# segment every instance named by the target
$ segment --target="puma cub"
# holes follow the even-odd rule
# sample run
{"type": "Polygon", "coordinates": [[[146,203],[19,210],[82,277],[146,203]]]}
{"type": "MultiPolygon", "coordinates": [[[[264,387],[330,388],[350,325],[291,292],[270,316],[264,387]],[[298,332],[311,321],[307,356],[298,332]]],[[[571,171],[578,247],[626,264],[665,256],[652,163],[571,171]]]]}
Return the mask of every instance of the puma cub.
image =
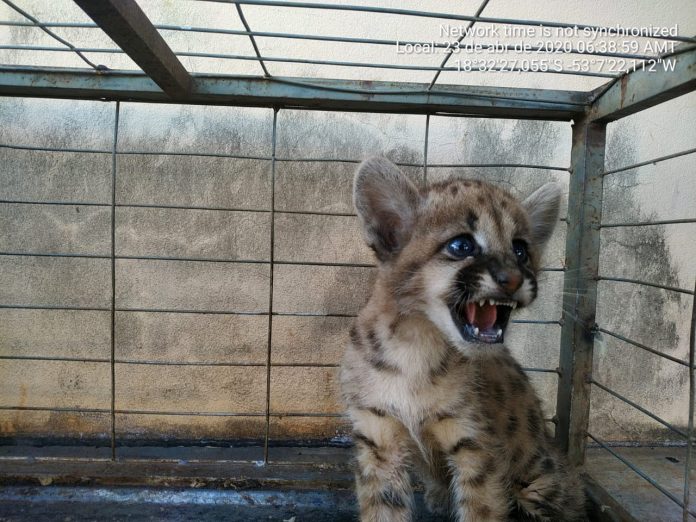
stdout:
{"type": "Polygon", "coordinates": [[[420,190],[393,164],[384,158],[373,158],[361,163],[354,180],[354,201],[368,243],[378,258],[378,274],[372,295],[355,322],[341,369],[342,394],[353,425],[358,467],[356,481],[362,521],[406,521],[412,518],[413,498],[408,469],[413,465],[422,473],[428,507],[467,522],[518,520],[584,520],[584,495],[578,478],[554,449],[544,423],[539,400],[522,369],[503,344],[506,327],[513,309],[530,305],[536,296],[540,254],[558,219],[561,189],[553,183],[542,186],[522,203],[502,189],[483,181],[458,179],[436,182],[420,190]]]}

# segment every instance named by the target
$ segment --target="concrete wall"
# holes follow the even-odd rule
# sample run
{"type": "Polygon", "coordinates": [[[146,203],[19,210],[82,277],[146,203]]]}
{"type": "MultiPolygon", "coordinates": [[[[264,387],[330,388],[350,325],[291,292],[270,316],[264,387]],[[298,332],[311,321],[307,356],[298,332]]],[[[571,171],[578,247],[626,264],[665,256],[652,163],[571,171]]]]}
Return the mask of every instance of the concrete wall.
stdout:
{"type": "MultiPolygon", "coordinates": [[[[116,430],[120,440],[260,439],[265,431],[271,220],[271,172],[269,160],[183,155],[178,153],[233,155],[267,158],[271,155],[272,110],[123,103],[119,114],[118,151],[115,175],[115,214],[115,249],[118,256],[202,258],[209,261],[116,260],[116,308],[176,310],[180,312],[118,311],[115,317],[115,400],[116,430]],[[228,210],[154,209],[126,205],[189,206],[228,210]],[[240,314],[205,314],[200,311],[234,311],[240,314]]],[[[354,163],[342,162],[381,152],[395,161],[419,165],[424,161],[425,116],[281,110],[278,115],[277,157],[276,163],[273,304],[275,315],[271,331],[270,433],[273,440],[342,437],[347,431],[336,398],[336,371],[351,319],[324,315],[353,315],[368,296],[373,273],[370,267],[316,266],[305,263],[372,263],[354,216],[320,216],[316,212],[351,214],[350,189],[354,163]]],[[[90,413],[0,410],[0,437],[35,436],[108,439],[111,427],[110,312],[102,310],[0,309],[0,355],[30,358],[0,361],[0,404],[4,406],[90,409],[90,413]]],[[[111,204],[112,158],[109,153],[45,152],[0,148],[0,200],[75,203],[70,205],[0,203],[0,252],[109,256],[111,248],[111,208],[78,203],[111,204]]],[[[570,160],[570,124],[563,123],[434,117],[430,119],[427,180],[460,175],[494,180],[521,197],[548,180],[569,181],[565,172],[515,168],[468,169],[436,166],[455,163],[526,163],[566,167],[570,160]]],[[[111,304],[111,260],[98,257],[0,256],[0,303],[31,306],[62,306],[108,309],[111,304]]],[[[0,143],[46,147],[110,150],[114,142],[114,103],[0,98],[0,143]]],[[[696,274],[695,224],[602,230],[601,273],[691,288],[696,274]]],[[[686,358],[691,297],[628,284],[602,282],[598,320],[602,326],[682,359],[686,358]]],[[[695,217],[694,154],[606,177],[604,215],[606,222],[695,217]]],[[[595,378],[678,425],[686,425],[687,373],[684,368],[604,335],[596,344],[595,378]]],[[[695,146],[696,95],[691,94],[610,125],[606,167],[619,167],[695,146]]],[[[660,425],[597,389],[592,397],[592,432],[611,440],[648,440],[672,438],[660,425]]],[[[510,330],[509,344],[524,366],[554,368],[558,365],[559,326],[518,324],[510,330]]],[[[562,274],[550,272],[541,276],[539,300],[517,318],[560,319],[562,274]]],[[[532,374],[549,416],[553,416],[557,378],[546,374],[532,374]]],[[[566,228],[561,222],[546,253],[545,266],[562,266],[566,228]]],[[[184,23],[193,13],[168,8],[147,5],[153,20],[184,23]]],[[[556,12],[563,7],[551,2],[549,17],[594,23],[595,10],[556,12]]],[[[527,3],[502,2],[492,14],[535,18],[527,3]]],[[[43,43],[41,32],[0,29],[0,35],[17,43],[43,43]]],[[[563,88],[535,75],[508,75],[505,84],[563,88]]],[[[67,4],[54,12],[41,12],[41,3],[31,3],[45,19],[80,19],[67,4]]],[[[327,13],[322,33],[341,33],[346,20],[327,13]]],[[[200,25],[213,24],[223,7],[204,4],[200,25]]],[[[696,33],[696,22],[685,8],[685,34],[696,33]]],[[[26,64],[26,53],[3,53],[2,59],[26,64]]],[[[414,180],[423,181],[422,167],[403,168],[414,180]]],[[[400,30],[429,33],[412,21],[400,30]]],[[[367,51],[355,52],[345,59],[371,59],[367,51]]],[[[59,65],[80,65],[67,53],[59,65]]],[[[649,20],[647,5],[632,14],[649,20]]],[[[189,61],[186,66],[199,71],[203,62],[189,61]]],[[[285,23],[307,24],[299,15],[285,23]]],[[[252,23],[263,23],[250,7],[252,23]]],[[[575,89],[595,86],[581,81],[575,89]]],[[[85,35],[65,32],[77,40],[85,35]]]]}

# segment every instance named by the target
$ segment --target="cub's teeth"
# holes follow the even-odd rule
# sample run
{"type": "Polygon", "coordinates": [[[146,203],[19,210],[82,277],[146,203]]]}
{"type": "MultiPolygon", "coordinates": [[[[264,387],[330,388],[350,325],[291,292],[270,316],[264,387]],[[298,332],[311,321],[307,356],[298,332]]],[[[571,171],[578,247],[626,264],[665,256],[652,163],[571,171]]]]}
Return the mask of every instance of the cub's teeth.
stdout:
{"type": "Polygon", "coordinates": [[[511,306],[514,310],[517,306],[517,302],[513,301],[511,304],[511,306]]]}
{"type": "Polygon", "coordinates": [[[497,333],[497,337],[501,337],[502,335],[502,329],[498,329],[497,333]]]}
{"type": "Polygon", "coordinates": [[[489,299],[489,304],[491,305],[495,305],[498,303],[492,299],[489,299]]]}
{"type": "Polygon", "coordinates": [[[479,329],[478,327],[474,327],[474,335],[478,336],[479,334],[479,329]]]}
{"type": "Polygon", "coordinates": [[[485,304],[485,300],[480,300],[478,304],[479,304],[480,307],[483,307],[485,304]]]}

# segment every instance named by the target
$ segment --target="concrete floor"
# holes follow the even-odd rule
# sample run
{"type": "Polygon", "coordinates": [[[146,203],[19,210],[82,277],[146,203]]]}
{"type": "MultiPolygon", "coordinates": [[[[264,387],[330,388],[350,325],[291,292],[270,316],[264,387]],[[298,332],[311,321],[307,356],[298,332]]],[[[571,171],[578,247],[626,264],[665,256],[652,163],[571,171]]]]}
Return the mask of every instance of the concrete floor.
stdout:
{"type": "MultiPolygon", "coordinates": [[[[299,448],[284,450],[284,464],[265,468],[235,463],[234,468],[247,479],[237,485],[217,482],[211,478],[230,473],[230,461],[206,463],[195,458],[212,455],[191,453],[194,461],[156,462],[149,459],[163,456],[170,450],[150,449],[147,458],[133,462],[101,463],[48,458],[39,453],[31,460],[9,458],[2,466],[0,476],[35,477],[34,481],[6,482],[0,489],[0,521],[58,521],[65,522],[123,520],[210,521],[230,521],[269,520],[289,522],[357,520],[355,499],[350,488],[352,475],[344,466],[346,449],[326,449],[299,448]],[[137,487],[143,476],[152,477],[149,487],[137,487]],[[285,483],[297,482],[300,488],[282,487],[285,483]],[[332,480],[328,490],[319,485],[327,483],[327,475],[332,480]],[[319,472],[316,465],[319,460],[323,463],[319,472]],[[267,482],[270,475],[276,482],[267,482]]],[[[682,509],[604,449],[590,447],[585,471],[607,491],[637,520],[655,522],[682,520],[682,509]]],[[[612,448],[617,452],[643,470],[678,498],[682,498],[685,448],[612,448]]],[[[420,494],[417,498],[418,512],[415,519],[423,522],[439,520],[426,513],[420,494]]],[[[692,498],[696,499],[696,477],[692,477],[692,498]]]]}
{"type": "MultiPolygon", "coordinates": [[[[229,522],[266,521],[289,522],[340,522],[357,520],[355,499],[351,491],[296,491],[284,492],[262,491],[186,490],[139,488],[31,487],[8,487],[0,491],[0,522],[59,521],[63,522],[112,521],[156,521],[179,522],[188,521],[205,522],[222,521],[229,522]]],[[[417,495],[417,520],[427,522],[442,520],[428,514],[422,502],[422,495],[417,495]]]]}
{"type": "MultiPolygon", "coordinates": [[[[587,454],[586,471],[632,515],[638,520],[649,522],[682,521],[682,508],[630,469],[622,462],[602,448],[589,448],[587,454]]],[[[665,447],[641,448],[620,447],[612,449],[650,476],[667,490],[681,500],[683,496],[683,489],[686,449],[665,447]]],[[[690,495],[692,499],[691,510],[696,513],[696,478],[692,465],[690,495]]],[[[688,520],[695,521],[696,517],[692,516],[688,520]]]]}

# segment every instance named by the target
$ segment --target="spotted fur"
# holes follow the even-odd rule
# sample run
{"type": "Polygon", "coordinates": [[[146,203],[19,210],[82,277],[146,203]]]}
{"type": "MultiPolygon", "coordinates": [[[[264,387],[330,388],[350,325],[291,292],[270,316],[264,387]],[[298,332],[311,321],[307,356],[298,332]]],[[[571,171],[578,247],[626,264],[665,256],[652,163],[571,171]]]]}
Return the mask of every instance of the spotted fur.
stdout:
{"type": "Polygon", "coordinates": [[[377,279],[371,297],[356,320],[341,368],[342,393],[353,425],[357,460],[356,485],[362,521],[411,521],[414,500],[408,470],[418,468],[426,486],[426,500],[432,511],[449,512],[459,521],[476,522],[514,520],[582,521],[584,499],[578,478],[555,449],[546,430],[539,401],[525,373],[503,344],[483,344],[465,340],[453,318],[457,305],[500,292],[502,283],[512,278],[520,284],[506,289],[519,306],[527,306],[535,299],[541,251],[557,220],[560,191],[557,186],[544,186],[522,203],[500,188],[478,180],[453,180],[437,182],[419,191],[392,163],[376,157],[363,163],[356,174],[354,200],[367,240],[379,259],[377,279]],[[475,238],[480,250],[478,255],[465,259],[452,260],[443,253],[443,246],[451,238],[466,233],[475,238]],[[523,263],[513,254],[512,239],[524,241],[528,246],[528,259],[523,263]]]}

